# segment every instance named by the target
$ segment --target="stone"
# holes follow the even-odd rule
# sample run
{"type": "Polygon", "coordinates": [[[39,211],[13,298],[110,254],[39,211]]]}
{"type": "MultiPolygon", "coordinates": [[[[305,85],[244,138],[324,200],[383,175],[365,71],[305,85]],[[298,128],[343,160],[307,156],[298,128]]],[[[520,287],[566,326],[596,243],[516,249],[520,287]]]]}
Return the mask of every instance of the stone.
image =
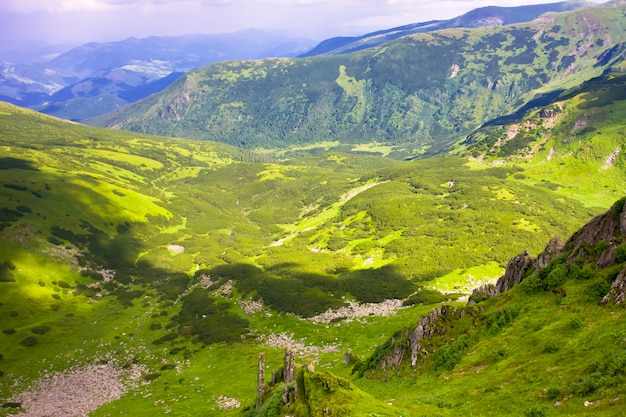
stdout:
{"type": "Polygon", "coordinates": [[[610,303],[619,304],[623,303],[626,296],[626,267],[619,272],[609,291],[601,301],[600,304],[604,305],[610,303]]]}
{"type": "Polygon", "coordinates": [[[262,397],[265,393],[265,352],[260,352],[258,358],[258,364],[257,387],[257,408],[260,406],[262,397]]]}
{"type": "Polygon", "coordinates": [[[289,383],[295,381],[295,376],[296,372],[295,367],[295,354],[291,348],[286,348],[284,358],[284,368],[283,375],[285,383],[289,383]]]}

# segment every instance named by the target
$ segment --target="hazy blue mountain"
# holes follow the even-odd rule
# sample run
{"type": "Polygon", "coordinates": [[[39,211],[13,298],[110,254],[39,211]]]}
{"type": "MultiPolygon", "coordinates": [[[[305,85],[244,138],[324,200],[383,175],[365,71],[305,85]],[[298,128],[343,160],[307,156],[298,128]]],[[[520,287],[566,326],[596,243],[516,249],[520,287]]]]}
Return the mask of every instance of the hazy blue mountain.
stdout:
{"type": "Polygon", "coordinates": [[[251,59],[271,57],[293,57],[313,46],[314,41],[302,38],[291,38],[253,29],[234,33],[206,35],[198,34],[167,37],[130,38],[122,41],[101,43],[91,42],[59,53],[62,49],[50,47],[30,48],[28,53],[20,54],[6,50],[0,56],[8,61],[0,64],[0,99],[26,107],[33,107],[50,114],[72,119],[90,117],[110,111],[144,97],[148,94],[164,88],[175,79],[171,74],[186,72],[194,68],[218,61],[234,59],[251,59]],[[82,103],[77,106],[72,103],[78,100],[82,103]],[[92,99],[85,103],[86,98],[92,99]]]}
{"type": "Polygon", "coordinates": [[[592,6],[595,4],[582,0],[571,0],[562,2],[511,7],[488,6],[473,10],[463,15],[447,20],[436,20],[411,24],[370,33],[361,36],[351,37],[336,37],[325,40],[300,57],[306,57],[318,55],[332,55],[348,53],[379,45],[401,37],[413,34],[431,32],[442,29],[457,28],[471,28],[499,26],[530,21],[545,13],[552,12],[564,12],[592,6]]]}

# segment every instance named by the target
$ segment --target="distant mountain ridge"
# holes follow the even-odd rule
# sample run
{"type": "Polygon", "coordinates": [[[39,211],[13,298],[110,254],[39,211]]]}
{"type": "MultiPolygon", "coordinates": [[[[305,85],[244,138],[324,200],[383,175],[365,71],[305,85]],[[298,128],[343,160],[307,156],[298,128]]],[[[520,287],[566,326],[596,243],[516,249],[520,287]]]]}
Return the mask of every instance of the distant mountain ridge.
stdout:
{"type": "Polygon", "coordinates": [[[51,56],[37,62],[0,64],[0,99],[22,106],[35,108],[45,113],[70,119],[82,119],[111,111],[164,88],[177,78],[171,74],[187,72],[194,68],[221,60],[238,59],[253,59],[269,57],[293,57],[311,47],[313,40],[301,38],[289,38],[254,29],[250,29],[228,34],[205,35],[201,34],[165,37],[131,38],[122,41],[101,43],[91,42],[51,56]]]}
{"type": "Polygon", "coordinates": [[[91,124],[162,135],[221,141],[232,145],[250,148],[282,149],[334,141],[338,149],[345,150],[367,144],[374,152],[386,148],[387,155],[403,158],[421,157],[436,154],[486,123],[525,108],[531,103],[541,106],[539,99],[576,86],[607,71],[620,70],[624,57],[619,52],[621,43],[625,42],[623,5],[616,8],[600,6],[564,13],[553,14],[532,22],[495,28],[453,29],[410,35],[382,45],[353,53],[295,59],[220,62],[188,73],[167,89],[125,109],[87,122],[91,124]]]}
{"type": "Polygon", "coordinates": [[[529,21],[533,20],[545,13],[552,12],[567,12],[596,5],[584,0],[570,0],[566,1],[546,4],[528,5],[512,7],[489,6],[476,9],[457,17],[446,20],[436,20],[406,25],[385,30],[378,31],[355,37],[335,37],[323,41],[311,50],[299,56],[306,57],[321,55],[327,55],[344,54],[379,45],[411,34],[431,32],[444,29],[457,28],[472,28],[500,26],[529,21]]]}

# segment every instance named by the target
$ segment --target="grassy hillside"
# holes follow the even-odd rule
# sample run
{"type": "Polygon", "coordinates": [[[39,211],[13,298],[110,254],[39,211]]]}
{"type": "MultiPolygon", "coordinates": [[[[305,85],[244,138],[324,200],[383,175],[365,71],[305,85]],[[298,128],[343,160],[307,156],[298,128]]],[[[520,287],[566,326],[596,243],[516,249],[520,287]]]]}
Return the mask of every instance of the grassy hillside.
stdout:
{"type": "MultiPolygon", "coordinates": [[[[617,65],[614,72],[597,78],[564,92],[542,107],[534,108],[516,120],[503,124],[494,124],[478,130],[454,148],[456,153],[477,157],[475,162],[484,166],[505,163],[513,163],[524,168],[523,181],[530,183],[542,182],[560,195],[576,198],[588,205],[594,205],[601,194],[612,193],[617,198],[626,193],[625,183],[622,174],[624,170],[624,127],[621,115],[626,111],[626,77],[617,65]]],[[[618,65],[623,65],[624,60],[620,60],[618,65]]]]}
{"type": "MultiPolygon", "coordinates": [[[[597,219],[576,233],[544,268],[527,269],[523,282],[511,290],[474,306],[440,309],[436,318],[420,322],[427,329],[432,329],[432,335],[421,340],[417,354],[400,355],[412,342],[409,338],[417,325],[398,331],[357,368],[359,374],[369,379],[365,385],[372,389],[381,389],[378,380],[384,379],[390,387],[386,392],[409,386],[414,393],[411,400],[428,405],[436,405],[440,410],[428,415],[474,415],[489,416],[514,415],[537,416],[564,415],[598,415],[617,416],[623,414],[623,399],[626,374],[626,352],[623,342],[625,334],[623,305],[614,305],[615,295],[623,293],[623,289],[611,288],[612,282],[623,280],[625,255],[624,231],[618,225],[625,220],[624,205],[626,200],[622,199],[601,220],[597,219]],[[607,302],[602,297],[615,290],[607,302]]],[[[408,397],[399,396],[397,406],[403,406],[408,397]]]]}
{"type": "MultiPolygon", "coordinates": [[[[0,108],[0,287],[2,327],[0,337],[0,404],[34,408],[43,407],[37,392],[46,392],[63,404],[64,394],[51,388],[51,379],[83,388],[59,416],[84,406],[96,415],[240,415],[255,403],[257,356],[266,352],[268,381],[272,369],[279,370],[285,346],[295,347],[298,357],[351,382],[337,382],[338,397],[347,390],[363,400],[349,402],[357,415],[368,405],[385,414],[398,399],[407,415],[439,410],[437,403],[410,405],[415,397],[403,382],[389,387],[352,376],[340,360],[347,351],[364,360],[399,328],[406,327],[442,301],[469,294],[473,286],[498,277],[510,256],[527,248],[536,254],[553,234],[567,236],[614,201],[613,189],[600,189],[589,199],[584,187],[569,197],[530,178],[517,160],[490,167],[458,157],[405,162],[365,155],[332,152],[282,161],[211,142],[164,138],[77,125],[4,104],[0,108]],[[108,381],[114,388],[84,393],[93,383],[89,376],[108,381]],[[90,407],[81,398],[94,400],[105,396],[90,407]],[[404,398],[385,390],[393,388],[404,398]],[[332,307],[334,314],[321,315],[332,307]]],[[[308,381],[324,403],[324,373],[308,381]]],[[[613,170],[613,179],[623,181],[623,170],[613,170]]],[[[602,175],[589,171],[589,181],[602,175]]]]}
{"type": "Polygon", "coordinates": [[[147,133],[213,140],[247,148],[279,149],[337,142],[334,150],[363,150],[401,158],[433,154],[492,119],[511,113],[536,96],[572,87],[601,74],[610,63],[602,58],[617,44],[624,41],[624,6],[612,7],[596,7],[569,13],[550,15],[529,23],[488,29],[457,29],[410,36],[373,48],[341,56],[251,61],[233,61],[218,63],[192,71],[163,92],[122,110],[89,122],[94,124],[147,133]]]}

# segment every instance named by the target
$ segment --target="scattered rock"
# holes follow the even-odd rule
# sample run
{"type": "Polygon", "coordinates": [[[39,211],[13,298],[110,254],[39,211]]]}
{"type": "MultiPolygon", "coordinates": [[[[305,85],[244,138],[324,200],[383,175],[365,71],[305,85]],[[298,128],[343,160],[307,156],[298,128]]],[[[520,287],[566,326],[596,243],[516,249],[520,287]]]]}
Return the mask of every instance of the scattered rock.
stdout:
{"type": "Polygon", "coordinates": [[[309,318],[308,320],[314,323],[329,323],[334,320],[339,319],[344,319],[347,323],[357,318],[371,316],[381,316],[385,317],[395,315],[397,310],[402,309],[402,300],[393,299],[395,300],[386,300],[381,303],[368,303],[360,304],[356,302],[348,302],[348,306],[342,307],[336,310],[329,309],[325,312],[319,315],[309,318]]]}
{"type": "MultiPolygon", "coordinates": [[[[239,300],[238,303],[239,307],[248,315],[254,315],[264,310],[265,306],[261,302],[250,299],[246,300],[239,300]]],[[[265,316],[271,316],[271,313],[267,312],[265,316]]]]}
{"type": "Polygon", "coordinates": [[[241,405],[240,401],[235,398],[231,398],[224,395],[219,395],[215,400],[216,404],[217,403],[220,410],[227,410],[236,409],[241,407],[241,405]]]}
{"type": "Polygon", "coordinates": [[[616,159],[619,155],[621,151],[621,147],[618,146],[615,150],[606,160],[604,166],[603,164],[603,169],[609,169],[613,167],[616,159]]]}
{"type": "Polygon", "coordinates": [[[18,394],[6,404],[19,404],[24,411],[19,416],[28,417],[74,417],[85,416],[105,404],[120,398],[132,387],[137,383],[137,375],[135,370],[123,370],[110,365],[89,365],[84,367],[72,369],[64,373],[54,373],[42,379],[31,389],[18,394]]]}
{"type": "Polygon", "coordinates": [[[541,118],[550,118],[554,117],[557,113],[555,110],[548,108],[544,108],[540,111],[539,116],[541,118]]]}
{"type": "Polygon", "coordinates": [[[339,352],[339,347],[334,344],[323,345],[325,346],[306,345],[303,338],[297,341],[294,338],[293,334],[284,332],[278,334],[272,333],[267,336],[263,335],[259,339],[265,343],[269,347],[283,349],[291,349],[297,356],[317,355],[321,353],[339,352]]]}
{"type": "Polygon", "coordinates": [[[184,246],[178,245],[168,245],[167,248],[170,251],[176,254],[184,253],[185,250],[184,246]]]}

